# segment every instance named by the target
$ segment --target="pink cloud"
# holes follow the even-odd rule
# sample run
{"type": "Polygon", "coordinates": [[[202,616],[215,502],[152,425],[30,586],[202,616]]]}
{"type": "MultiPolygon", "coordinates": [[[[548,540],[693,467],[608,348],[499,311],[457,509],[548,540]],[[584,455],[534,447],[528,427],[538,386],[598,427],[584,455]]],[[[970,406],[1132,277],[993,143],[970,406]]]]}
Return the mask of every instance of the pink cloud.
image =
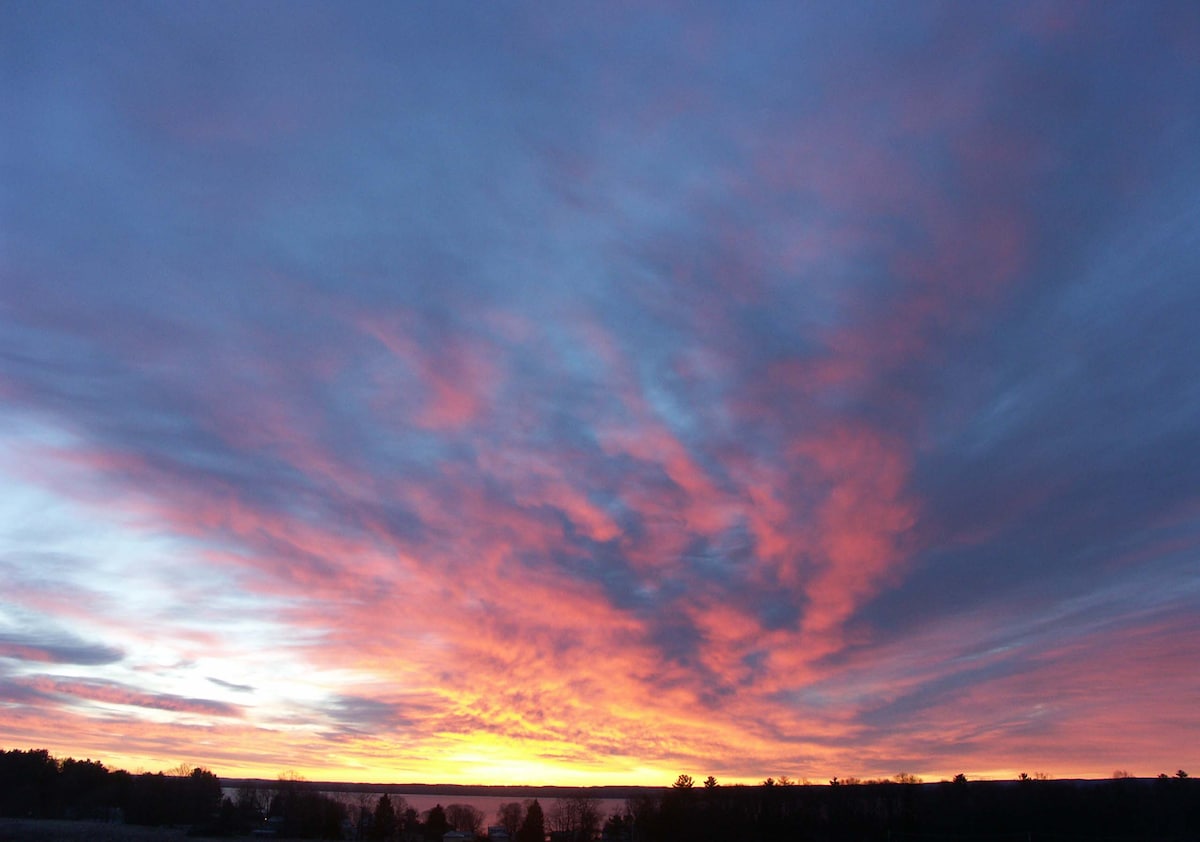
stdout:
{"type": "Polygon", "coordinates": [[[810,464],[816,468],[815,484],[829,488],[815,511],[818,533],[816,575],[806,584],[812,610],[806,617],[806,627],[813,631],[825,631],[847,618],[860,602],[897,580],[904,560],[903,537],[915,521],[916,509],[906,490],[909,470],[907,454],[900,444],[871,429],[841,427],[822,437],[800,440],[793,445],[792,454],[799,459],[798,469],[810,464]]]}
{"type": "Polygon", "coordinates": [[[619,536],[620,530],[609,512],[589,499],[585,483],[580,482],[581,477],[572,473],[572,460],[566,455],[556,455],[551,459],[548,454],[523,452],[518,450],[485,450],[478,456],[478,467],[488,476],[502,483],[511,490],[514,503],[525,509],[547,508],[556,510],[566,517],[580,533],[596,541],[609,541],[619,536]]]}
{"type": "Polygon", "coordinates": [[[171,694],[146,692],[111,681],[102,680],[64,679],[47,676],[36,676],[26,679],[18,679],[19,683],[39,692],[90,702],[146,708],[171,712],[206,716],[237,717],[242,716],[241,708],[225,703],[211,700],[186,698],[171,694]]]}
{"type": "Polygon", "coordinates": [[[404,418],[420,426],[435,430],[458,430],[478,420],[490,406],[501,376],[497,354],[482,341],[462,334],[438,337],[435,349],[424,346],[416,337],[415,320],[406,313],[390,318],[371,316],[359,319],[360,328],[381,343],[403,365],[414,373],[423,390],[423,399],[419,410],[411,407],[406,395],[384,395],[386,405],[397,407],[404,418]]]}

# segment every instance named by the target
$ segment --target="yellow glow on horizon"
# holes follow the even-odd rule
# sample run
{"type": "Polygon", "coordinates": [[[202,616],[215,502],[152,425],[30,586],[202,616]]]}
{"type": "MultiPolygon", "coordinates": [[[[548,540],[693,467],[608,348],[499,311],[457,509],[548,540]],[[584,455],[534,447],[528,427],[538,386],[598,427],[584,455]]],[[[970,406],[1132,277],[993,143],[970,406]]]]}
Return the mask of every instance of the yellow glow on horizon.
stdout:
{"type": "MultiPolygon", "coordinates": [[[[901,771],[909,771],[926,783],[948,781],[961,772],[971,781],[1013,781],[1023,772],[1032,775],[1044,773],[1051,779],[1107,779],[1112,770],[1076,766],[1044,768],[1035,762],[1026,767],[963,767],[904,770],[833,768],[819,771],[782,768],[766,769],[754,774],[723,775],[716,769],[697,768],[698,764],[658,765],[627,759],[614,765],[611,758],[598,759],[594,764],[577,764],[539,756],[536,749],[522,757],[501,742],[460,738],[458,747],[443,755],[401,765],[388,758],[383,746],[371,746],[372,757],[351,747],[344,753],[324,754],[323,763],[292,761],[285,745],[255,747],[260,756],[273,756],[279,760],[236,759],[236,747],[192,745],[179,756],[78,748],[68,744],[8,746],[4,748],[46,748],[54,757],[97,760],[112,770],[121,769],[133,773],[171,771],[182,765],[206,768],[223,779],[256,778],[270,781],[293,775],[312,781],[390,785],[403,784],[505,786],[630,786],[669,787],[681,773],[691,775],[698,788],[710,773],[721,785],[758,785],[769,776],[778,781],[784,774],[797,784],[826,785],[830,779],[891,780],[901,771]],[[198,756],[206,750],[225,761],[208,762],[198,756]]],[[[1133,775],[1150,777],[1166,769],[1130,769],[1133,775]]]]}

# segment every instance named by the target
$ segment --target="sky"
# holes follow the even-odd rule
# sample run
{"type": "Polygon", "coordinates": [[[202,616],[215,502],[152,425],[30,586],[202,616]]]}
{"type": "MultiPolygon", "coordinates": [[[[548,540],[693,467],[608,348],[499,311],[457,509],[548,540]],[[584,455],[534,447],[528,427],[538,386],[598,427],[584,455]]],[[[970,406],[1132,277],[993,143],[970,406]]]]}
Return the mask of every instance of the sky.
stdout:
{"type": "Polygon", "coordinates": [[[0,748],[40,748],[136,771],[200,764],[222,775],[432,783],[669,784],[681,772],[726,782],[859,776],[1088,777],[1200,770],[1200,9],[1194,2],[834,3],[67,3],[2,0],[0,33],[0,748]]]}

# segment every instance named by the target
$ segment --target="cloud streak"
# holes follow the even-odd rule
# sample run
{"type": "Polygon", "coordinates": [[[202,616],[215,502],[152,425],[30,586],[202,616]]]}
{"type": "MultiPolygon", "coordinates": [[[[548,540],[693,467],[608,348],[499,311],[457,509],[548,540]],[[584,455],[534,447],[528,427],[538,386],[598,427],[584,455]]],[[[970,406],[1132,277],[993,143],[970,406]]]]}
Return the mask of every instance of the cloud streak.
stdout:
{"type": "Polygon", "coordinates": [[[123,657],[122,651],[116,648],[64,638],[33,636],[11,633],[0,633],[0,657],[21,661],[88,666],[100,666],[119,662],[123,657]]]}

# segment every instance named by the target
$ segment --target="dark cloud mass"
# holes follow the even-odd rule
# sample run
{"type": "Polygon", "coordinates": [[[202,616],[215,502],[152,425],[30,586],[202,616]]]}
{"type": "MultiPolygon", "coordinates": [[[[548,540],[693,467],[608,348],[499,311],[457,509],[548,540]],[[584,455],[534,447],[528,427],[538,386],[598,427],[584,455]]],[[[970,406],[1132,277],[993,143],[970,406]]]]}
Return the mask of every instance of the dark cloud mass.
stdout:
{"type": "Polygon", "coordinates": [[[113,647],[88,643],[69,636],[39,635],[0,632],[0,658],[39,663],[67,664],[85,666],[100,666],[120,662],[125,655],[121,650],[113,647]]]}
{"type": "Polygon", "coordinates": [[[1176,747],[1200,743],[1194,711],[1200,468],[1197,316],[1200,312],[1200,16],[1195,5],[1030,3],[990,7],[940,4],[768,7],[707,3],[671,10],[579,5],[412,9],[371,3],[127,8],[66,3],[11,6],[0,41],[0,590],[0,741],[151,766],[185,757],[238,774],[517,783],[668,783],[681,771],[733,780],[896,774],[1151,773],[1188,766],[1176,747]]]}

